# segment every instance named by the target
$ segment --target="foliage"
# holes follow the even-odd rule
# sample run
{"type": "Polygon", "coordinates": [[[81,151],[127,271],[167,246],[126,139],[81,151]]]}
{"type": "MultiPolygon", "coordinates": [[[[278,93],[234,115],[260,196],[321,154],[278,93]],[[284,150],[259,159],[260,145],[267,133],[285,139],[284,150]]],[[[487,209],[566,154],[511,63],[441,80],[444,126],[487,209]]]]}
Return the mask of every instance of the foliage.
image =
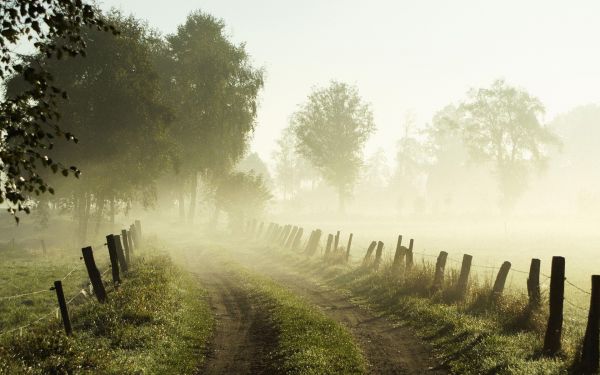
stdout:
{"type": "Polygon", "coordinates": [[[77,142],[75,136],[61,127],[59,121],[61,112],[56,108],[60,99],[67,97],[67,92],[53,81],[53,76],[44,66],[36,64],[25,66],[17,50],[23,42],[31,47],[40,55],[44,55],[48,59],[60,60],[64,55],[72,56],[85,55],[86,42],[81,35],[84,27],[116,33],[115,28],[104,21],[92,6],[81,1],[57,0],[6,0],[0,8],[0,18],[2,25],[0,36],[0,79],[6,80],[16,76],[27,83],[20,91],[0,102],[0,129],[2,133],[2,147],[0,151],[0,169],[3,179],[0,191],[0,203],[8,203],[10,213],[15,214],[19,211],[30,212],[27,200],[33,194],[37,195],[55,191],[39,173],[40,168],[48,168],[54,173],[60,172],[65,176],[72,174],[79,176],[79,171],[75,166],[65,167],[60,160],[48,157],[48,152],[53,149],[55,138],[62,138],[72,142],[77,142]]]}
{"type": "MultiPolygon", "coordinates": [[[[79,135],[80,142],[76,145],[63,144],[47,153],[52,160],[71,160],[77,163],[84,172],[77,184],[67,184],[58,181],[53,182],[60,189],[59,197],[62,204],[73,208],[80,221],[80,241],[84,241],[90,209],[94,205],[97,209],[97,214],[101,217],[105,201],[127,203],[136,199],[148,205],[153,199],[153,183],[165,165],[169,149],[166,126],[172,115],[161,100],[157,75],[152,64],[151,56],[156,38],[142,22],[131,17],[127,18],[118,13],[112,13],[106,20],[120,29],[120,35],[116,37],[93,29],[82,31],[82,38],[87,44],[87,58],[62,61],[36,56],[29,64],[41,66],[53,75],[55,82],[71,94],[71,100],[58,104],[58,110],[63,114],[60,121],[61,127],[79,135]]],[[[22,81],[14,78],[9,84],[9,93],[18,92],[22,81]]]]}
{"type": "Polygon", "coordinates": [[[216,198],[217,206],[228,214],[230,224],[232,228],[239,228],[246,218],[251,218],[259,216],[264,209],[267,202],[271,199],[271,195],[262,175],[257,175],[252,171],[247,173],[241,172],[234,172],[221,179],[216,191],[216,198]]]}
{"type": "Polygon", "coordinates": [[[292,127],[297,138],[297,151],[315,166],[329,183],[337,189],[340,200],[340,211],[344,210],[345,199],[349,196],[356,181],[362,162],[362,149],[367,139],[375,129],[372,112],[369,104],[364,103],[360,97],[357,88],[344,83],[332,81],[328,87],[314,90],[309,96],[307,102],[292,116],[292,127]]]}
{"type": "Polygon", "coordinates": [[[559,143],[557,138],[548,128],[541,124],[540,118],[544,111],[543,103],[525,91],[508,85],[503,80],[497,80],[489,87],[470,91],[467,100],[460,105],[459,109],[461,113],[460,123],[463,139],[472,158],[477,161],[494,163],[500,190],[502,194],[502,206],[509,209],[525,188],[526,180],[530,170],[542,168],[547,160],[548,148],[559,143]]]}
{"type": "Polygon", "coordinates": [[[244,45],[235,45],[228,38],[224,30],[224,23],[205,13],[195,12],[189,15],[185,23],[178,27],[177,33],[167,37],[173,58],[170,93],[176,117],[173,127],[173,134],[179,148],[182,169],[206,172],[219,176],[227,173],[243,155],[246,150],[249,134],[254,130],[257,107],[257,95],[263,84],[263,72],[252,67],[244,45]]]}

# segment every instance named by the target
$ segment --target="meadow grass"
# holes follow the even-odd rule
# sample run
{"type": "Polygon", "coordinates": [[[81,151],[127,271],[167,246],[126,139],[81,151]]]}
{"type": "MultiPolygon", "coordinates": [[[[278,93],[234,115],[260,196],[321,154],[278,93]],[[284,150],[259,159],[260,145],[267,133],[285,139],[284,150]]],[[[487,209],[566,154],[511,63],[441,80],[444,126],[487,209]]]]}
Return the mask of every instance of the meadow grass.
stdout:
{"type": "Polygon", "coordinates": [[[5,335],[0,340],[0,373],[11,374],[60,374],[64,373],[117,374],[193,374],[203,362],[205,347],[213,326],[212,314],[206,302],[205,292],[198,288],[196,281],[173,265],[166,255],[149,255],[138,259],[120,287],[108,295],[109,302],[101,305],[92,299],[83,299],[70,305],[74,335],[70,337],[65,336],[60,322],[56,319],[47,320],[25,330],[22,334],[5,335]]]}
{"type": "Polygon", "coordinates": [[[578,314],[574,319],[566,312],[561,353],[556,357],[550,358],[543,355],[542,348],[547,319],[547,294],[543,295],[542,307],[534,308],[530,307],[526,294],[513,290],[506,290],[503,296],[497,300],[490,298],[493,277],[474,276],[470,279],[468,292],[464,298],[458,298],[456,292],[458,269],[448,267],[442,289],[434,291],[432,287],[434,265],[424,260],[417,262],[410,272],[393,270],[390,259],[385,260],[376,273],[371,266],[337,264],[319,259],[308,259],[304,256],[272,249],[271,255],[277,253],[289,264],[294,264],[301,273],[318,277],[325,280],[341,292],[352,295],[356,303],[366,305],[380,312],[398,324],[410,327],[417,334],[432,345],[441,367],[458,374],[558,374],[577,373],[577,365],[584,328],[583,321],[578,314]]]}

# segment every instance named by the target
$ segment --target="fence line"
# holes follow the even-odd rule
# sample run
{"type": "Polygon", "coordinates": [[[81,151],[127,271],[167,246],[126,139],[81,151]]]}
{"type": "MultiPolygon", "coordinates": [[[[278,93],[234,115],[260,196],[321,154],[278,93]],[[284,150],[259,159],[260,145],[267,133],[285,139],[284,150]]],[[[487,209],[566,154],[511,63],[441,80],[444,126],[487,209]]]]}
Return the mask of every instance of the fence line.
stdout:
{"type": "MultiPolygon", "coordinates": [[[[90,280],[85,287],[81,289],[66,302],[62,293],[62,282],[69,278],[74,272],[83,267],[82,263],[71,268],[69,272],[55,283],[55,287],[37,291],[10,296],[0,297],[0,301],[20,298],[28,296],[56,290],[59,301],[59,308],[54,308],[49,312],[24,325],[0,332],[0,337],[14,332],[18,331],[22,334],[23,330],[30,327],[54,314],[58,317],[60,311],[63,317],[63,321],[65,328],[69,327],[66,334],[70,336],[70,322],[69,315],[67,311],[67,306],[71,304],[78,296],[83,295],[87,297],[86,287],[92,289],[92,275],[90,274],[90,280]],[[61,306],[61,297],[63,304],[61,306]]],[[[132,245],[139,247],[141,239],[141,223],[137,219],[135,225],[131,225],[129,232],[133,231],[136,233],[131,233],[133,238],[132,245]]],[[[111,263],[99,276],[101,282],[101,277],[105,275],[114,268],[111,263]]],[[[89,248],[99,248],[105,246],[109,246],[108,243],[103,243],[89,248]]],[[[133,248],[126,246],[129,256],[133,248]]],[[[122,251],[125,245],[121,245],[116,251],[122,251]]],[[[96,267],[92,258],[93,269],[97,269],[96,267]]],[[[128,231],[123,229],[122,233],[128,231]]],[[[84,247],[83,251],[87,250],[84,247]]],[[[79,259],[85,259],[83,257],[79,259]]]]}

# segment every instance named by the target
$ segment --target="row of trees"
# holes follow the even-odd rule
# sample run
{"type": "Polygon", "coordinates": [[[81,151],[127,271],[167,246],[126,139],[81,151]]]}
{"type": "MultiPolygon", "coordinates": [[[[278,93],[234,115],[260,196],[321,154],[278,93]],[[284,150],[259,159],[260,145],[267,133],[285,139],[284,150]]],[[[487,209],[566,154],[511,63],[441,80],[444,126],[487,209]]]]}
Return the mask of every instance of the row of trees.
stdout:
{"type": "MultiPolygon", "coordinates": [[[[233,173],[235,165],[246,153],[248,141],[255,127],[258,94],[263,85],[263,71],[252,66],[244,45],[236,45],[227,38],[222,21],[202,12],[193,12],[174,34],[163,37],[140,20],[114,12],[97,17],[105,24],[113,26],[118,36],[93,28],[82,28],[78,31],[85,46],[86,58],[57,59],[45,54],[37,54],[23,58],[25,66],[38,67],[52,77],[52,83],[68,94],[69,98],[56,103],[56,112],[62,117],[57,121],[63,133],[77,135],[78,144],[55,138],[41,156],[42,160],[67,161],[82,171],[78,181],[61,178],[51,163],[35,172],[51,187],[53,195],[26,195],[42,207],[68,209],[78,221],[78,238],[83,242],[87,234],[90,218],[95,215],[97,226],[107,214],[113,219],[117,210],[127,210],[137,201],[148,207],[157,199],[157,180],[166,192],[174,191],[184,216],[184,196],[190,196],[186,217],[191,222],[195,215],[199,179],[201,178],[215,215],[219,209],[230,209],[234,194],[225,182],[245,180],[243,196],[252,186],[264,200],[268,197],[262,179],[250,174],[233,173]]],[[[30,89],[31,83],[21,75],[13,74],[7,82],[7,97],[10,101],[30,89]]],[[[65,39],[51,35],[47,43],[61,44],[65,39]]]]}
{"type": "MultiPolygon", "coordinates": [[[[401,197],[417,197],[424,184],[429,189],[448,190],[448,186],[460,179],[461,175],[452,175],[463,169],[465,164],[484,165],[492,170],[500,193],[499,204],[503,211],[508,212],[525,190],[530,175],[545,168],[550,150],[561,145],[558,138],[542,121],[544,108],[540,101],[526,92],[498,80],[489,87],[471,90],[459,105],[450,105],[437,113],[425,130],[417,133],[412,129],[413,121],[409,118],[405,120],[403,137],[398,141],[396,170],[390,178],[393,187],[401,197]]],[[[340,201],[339,208],[343,212],[345,202],[360,178],[372,180],[387,172],[378,170],[385,164],[383,150],[377,153],[365,163],[362,158],[363,146],[374,129],[371,110],[360,98],[356,88],[333,81],[329,87],[315,90],[291,118],[290,126],[283,131],[274,155],[278,182],[284,194],[300,184],[309,169],[302,165],[307,162],[318,171],[321,177],[337,190],[340,201]]]]}

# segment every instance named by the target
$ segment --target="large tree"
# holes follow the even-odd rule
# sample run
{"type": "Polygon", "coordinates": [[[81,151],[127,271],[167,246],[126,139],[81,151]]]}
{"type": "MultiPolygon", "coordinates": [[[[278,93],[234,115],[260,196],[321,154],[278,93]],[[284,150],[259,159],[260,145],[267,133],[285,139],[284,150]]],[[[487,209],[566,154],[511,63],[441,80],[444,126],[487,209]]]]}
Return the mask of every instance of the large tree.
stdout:
{"type": "Polygon", "coordinates": [[[482,162],[489,162],[493,164],[502,197],[500,204],[505,211],[510,210],[519,196],[524,191],[528,177],[531,171],[542,168],[547,160],[548,148],[560,143],[551,130],[542,124],[541,117],[545,110],[540,100],[521,89],[507,85],[503,80],[497,80],[488,88],[482,88],[469,91],[467,99],[458,107],[461,113],[460,124],[464,141],[473,159],[482,162]]]}
{"type": "MultiPolygon", "coordinates": [[[[154,181],[163,169],[170,152],[166,126],[171,113],[161,100],[158,77],[152,63],[151,57],[157,38],[139,20],[114,13],[106,19],[120,29],[120,35],[116,37],[93,29],[84,31],[83,39],[87,44],[87,59],[72,59],[62,62],[37,55],[30,63],[42,66],[53,75],[54,81],[70,93],[71,99],[59,104],[58,109],[63,114],[59,123],[62,129],[78,135],[80,142],[76,145],[62,144],[47,153],[50,159],[75,161],[83,172],[79,181],[67,184],[49,177],[60,189],[58,196],[62,204],[72,209],[79,223],[78,240],[84,243],[88,230],[88,221],[94,208],[99,223],[102,218],[107,202],[111,207],[110,213],[114,216],[116,204],[128,208],[135,199],[147,205],[154,200],[154,181]]],[[[18,92],[21,81],[16,79],[9,83],[9,91],[18,92]]]]}
{"type": "MultiPolygon", "coordinates": [[[[253,67],[243,44],[237,45],[230,41],[224,30],[225,26],[222,21],[202,12],[192,12],[183,25],[179,26],[177,32],[167,37],[173,56],[173,61],[169,88],[171,103],[176,112],[172,132],[177,145],[180,160],[178,177],[182,182],[190,180],[191,198],[187,220],[192,221],[195,214],[195,210],[198,176],[203,177],[211,186],[218,186],[219,179],[228,174],[245,154],[249,138],[254,129],[257,110],[257,96],[263,85],[263,71],[253,67]]],[[[179,198],[181,206],[183,200],[183,191],[179,198]]]]}
{"type": "Polygon", "coordinates": [[[29,212],[28,200],[30,196],[55,191],[40,174],[40,169],[47,169],[67,175],[72,174],[79,175],[79,170],[75,166],[68,167],[63,164],[65,160],[47,158],[47,151],[52,149],[56,138],[77,142],[75,136],[61,128],[58,122],[60,114],[56,106],[61,99],[67,97],[67,93],[52,80],[52,75],[41,65],[24,65],[23,56],[18,52],[24,44],[33,49],[34,54],[44,55],[49,59],[60,59],[64,56],[84,55],[86,45],[81,35],[83,29],[89,27],[101,30],[111,30],[116,33],[114,27],[108,25],[92,6],[81,1],[61,0],[4,0],[0,9],[0,79],[5,80],[18,77],[28,84],[21,86],[21,90],[0,101],[0,131],[2,135],[0,151],[0,174],[1,178],[0,203],[8,203],[10,213],[14,214],[19,211],[29,212]]]}
{"type": "Polygon", "coordinates": [[[365,103],[361,98],[356,87],[340,82],[332,81],[328,87],[315,90],[309,95],[308,99],[292,117],[292,126],[298,140],[297,147],[298,152],[313,164],[323,176],[337,191],[339,199],[339,211],[344,213],[346,200],[351,194],[363,162],[362,155],[364,145],[368,138],[375,129],[372,112],[369,104],[365,103]]]}

